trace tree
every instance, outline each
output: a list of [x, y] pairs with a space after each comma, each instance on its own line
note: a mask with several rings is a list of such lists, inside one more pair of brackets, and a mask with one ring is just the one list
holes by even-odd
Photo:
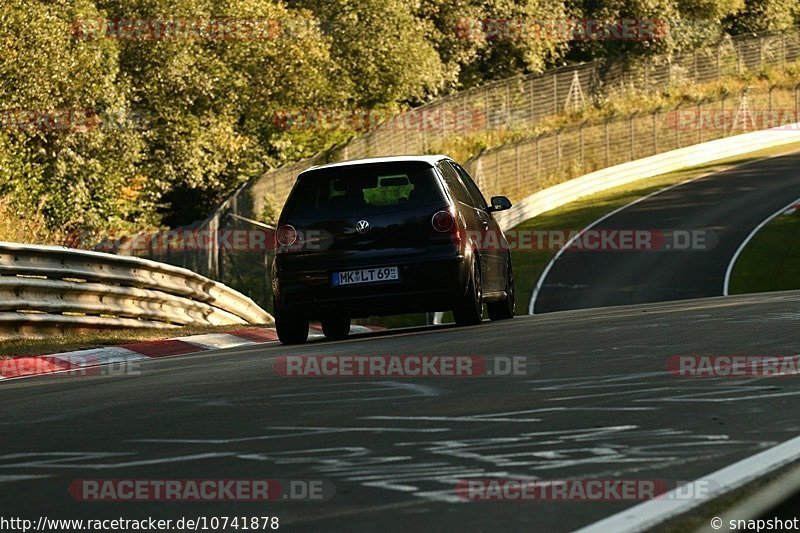
[[439, 91], [443, 84], [443, 66], [435, 48], [428, 37], [434, 29], [428, 21], [417, 18], [405, 0], [327, 0], [323, 2], [316, 0], [290, 0], [289, 5], [306, 8], [313, 12], [330, 41], [334, 68], [329, 74], [334, 83], [344, 91], [351, 106], [378, 107], [409, 101], [421, 101]]
[[99, 13], [88, 0], [48, 2], [41, 1], [7, 0], [0, 16], [0, 110], [3, 114], [3, 126], [0, 130], [0, 191], [6, 200], [22, 213], [36, 211], [40, 206], [52, 227], [70, 231], [93, 227], [108, 227], [141, 223], [148, 218], [148, 206], [134, 198], [137, 187], [136, 165], [141, 145], [140, 133], [111, 123], [107, 118], [110, 109], [123, 113], [127, 108], [128, 84], [118, 78], [117, 43], [101, 41], [91, 42], [73, 39], [72, 21], [82, 18], [97, 18]]
[[[283, 134], [274, 124], [273, 115], [277, 110], [323, 102], [329, 89], [326, 73], [331, 67], [325, 40], [313, 28], [304, 36], [285, 35], [278, 30], [308, 16], [269, 2], [250, 0], [230, 0], [222, 2], [207, 0], [105, 0], [101, 5], [110, 18], [133, 18], [145, 21], [151, 26], [167, 21], [177, 24], [180, 29], [156, 39], [136, 38], [120, 40], [120, 65], [132, 88], [131, 99], [153, 119], [145, 136], [147, 144], [141, 168], [149, 183], [149, 201], [159, 204], [167, 224], [185, 224], [203, 216], [239, 184], [262, 173], [269, 164], [282, 161], [282, 155], [270, 142]], [[226, 24], [231, 33], [218, 32], [220, 24]], [[291, 143], [283, 149], [292, 153]], [[295, 148], [294, 155], [304, 150]]]
[[567, 18], [572, 12], [562, 0], [500, 0], [489, 3], [478, 0], [422, 0], [418, 12], [420, 17], [433, 23], [435, 30], [430, 37], [445, 64], [448, 82], [451, 88], [466, 88], [491, 80], [504, 78], [520, 73], [539, 72], [553, 65], [566, 51], [566, 38], [554, 32], [536, 32], [539, 23]]

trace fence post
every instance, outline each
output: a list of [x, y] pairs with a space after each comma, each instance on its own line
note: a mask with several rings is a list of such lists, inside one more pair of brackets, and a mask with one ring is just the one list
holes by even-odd
[[[446, 117], [447, 115], [446, 111], [447, 107], [447, 102], [443, 103], [445, 104], [438, 106], [438, 116], [441, 123], [441, 127], [439, 128], [441, 133], [441, 139], [447, 138], [447, 121]], [[394, 135], [394, 132], [391, 133]]]
[[776, 87], [775, 85], [771, 85], [768, 91], [768, 121], [767, 128], [773, 127], [773, 117], [772, 113], [773, 109], [773, 91]]
[[737, 61], [737, 75], [741, 75], [743, 68], [743, 55], [742, 50], [741, 43], [737, 41], [734, 47], [736, 51]]
[[673, 56], [674, 55], [670, 54], [667, 59], [667, 87], [672, 86], [672, 62]]
[[726, 135], [726, 125], [727, 121], [726, 112], [725, 113], [726, 108], [725, 103], [726, 105], [727, 96], [723, 96], [721, 103], [721, 114], [720, 119], [721, 117], [722, 135], [720, 136], [725, 137]]
[[508, 83], [506, 81], [505, 86], [505, 98], [506, 120], [506, 127], [510, 126], [511, 122], [511, 107], [510, 88]]
[[484, 110], [486, 115], [486, 119], [487, 125], [492, 130], [491, 119], [491, 114], [489, 106], [488, 89], [484, 88], [483, 90]]
[[224, 263], [224, 244], [218, 247], [218, 280], [223, 283], [225, 283], [225, 279], [224, 277], [226, 273], [226, 269]]
[[560, 171], [562, 164], [562, 158], [561, 135], [561, 130], [559, 129], [556, 134], [557, 152], [557, 170]]
[[698, 133], [698, 144], [702, 142], [702, 131], [703, 127], [702, 112], [702, 101], [699, 101], [696, 107], [696, 111], [697, 117], [696, 121]]
[[209, 225], [210, 237], [210, 248], [208, 252], [209, 256], [209, 276], [213, 279], [219, 279], [220, 268], [220, 264], [218, 252], [219, 248], [219, 234], [220, 216], [218, 211], [211, 220]]
[[654, 111], [652, 115], [653, 142], [654, 150], [654, 154], [659, 154], [658, 143], [658, 138], [657, 119], [658, 111]]
[[[457, 120], [457, 124], [463, 124], [463, 121], [469, 120], [469, 124], [468, 129], [463, 129], [463, 128], [459, 130], [461, 134], [471, 133], [475, 126], [474, 125], [475, 118], [474, 117], [474, 110], [472, 113], [468, 113], [467, 98], [462, 98], [462, 116]], [[409, 153], [408, 151], [405, 153]]]
[[528, 88], [529, 94], [529, 104], [530, 116], [529, 121], [532, 122], [536, 119], [535, 104], [535, 96], [533, 87], [534, 85], [534, 78], [531, 76], [529, 80]]
[[498, 182], [500, 174], [500, 150], [496, 150], [494, 153], [495, 162], [494, 169], [495, 169], [494, 176], [494, 182], [491, 188], [498, 189]]
[[604, 138], [605, 158], [605, 166], [608, 167], [610, 166], [609, 140], [609, 123], [610, 119], [606, 117], [604, 124], [604, 134], [605, 140]]
[[786, 35], [782, 31], [781, 36], [781, 63], [782, 67], [785, 67], [786, 63]]
[[630, 157], [630, 161], [635, 161], [635, 134], [634, 119], [636, 115], [635, 113], [629, 117], [629, 129]]
[[553, 72], [553, 98], [554, 96], [553, 107], [554, 115], [558, 115], [558, 71]]
[[579, 130], [580, 144], [580, 163], [581, 173], [585, 173], [585, 167], [584, 144], [584, 128], [586, 124], [586, 121], [583, 121], [580, 126]]

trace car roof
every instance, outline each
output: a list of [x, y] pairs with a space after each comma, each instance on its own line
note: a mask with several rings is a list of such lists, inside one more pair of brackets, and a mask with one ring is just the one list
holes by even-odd
[[444, 160], [452, 159], [445, 155], [439, 154], [437, 155], [424, 155], [402, 156], [395, 156], [368, 158], [332, 163], [323, 165], [313, 166], [303, 172], [303, 173], [315, 170], [356, 165], [381, 163], [404, 162], [421, 162], [426, 163], [432, 166], [438, 162]]

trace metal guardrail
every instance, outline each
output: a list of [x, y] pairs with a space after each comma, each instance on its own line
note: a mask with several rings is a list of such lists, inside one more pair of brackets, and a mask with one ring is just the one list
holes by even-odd
[[191, 324], [214, 325], [271, 323], [273, 318], [246, 296], [222, 284], [185, 269], [140, 258], [52, 246], [39, 246], [0, 242], [0, 339], [41, 337], [69, 331], [115, 328], [165, 328]]

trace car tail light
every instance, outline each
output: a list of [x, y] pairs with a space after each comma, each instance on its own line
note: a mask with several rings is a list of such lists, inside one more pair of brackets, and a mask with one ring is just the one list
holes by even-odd
[[433, 228], [440, 233], [449, 232], [455, 224], [455, 218], [451, 212], [446, 210], [441, 210], [434, 214], [431, 220]]
[[439, 210], [432, 216], [431, 221], [432, 227], [437, 233], [444, 234], [449, 234], [451, 238], [451, 242], [455, 244], [459, 244], [461, 239], [459, 227], [454, 210], [450, 209], [451, 210]]
[[286, 224], [279, 227], [276, 232], [276, 248], [283, 246], [286, 247], [294, 245], [297, 241], [298, 235], [296, 229], [292, 225]]

